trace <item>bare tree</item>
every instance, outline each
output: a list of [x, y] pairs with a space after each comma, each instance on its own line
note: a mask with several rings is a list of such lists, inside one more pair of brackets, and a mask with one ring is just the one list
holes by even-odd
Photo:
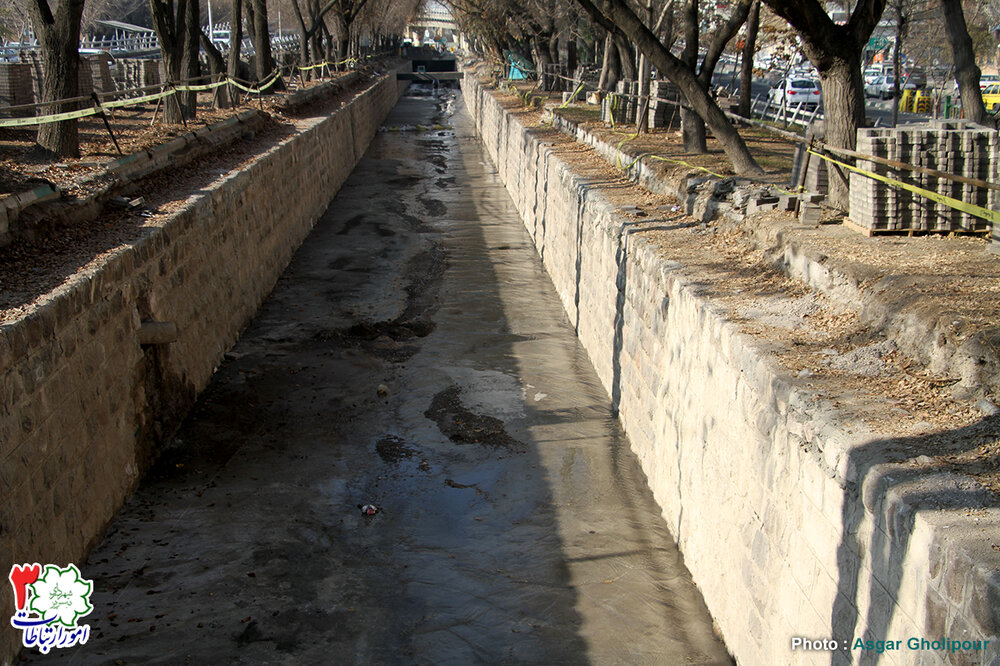
[[748, 18], [744, 45], [742, 51], [740, 86], [739, 115], [749, 117], [751, 113], [751, 92], [754, 58], [756, 51], [756, 45], [760, 22], [760, 0], [753, 0], [753, 4]]
[[[78, 96], [78, 81], [80, 25], [85, 0], [59, 0], [55, 14], [53, 14], [47, 0], [29, 0], [28, 8], [41, 48], [43, 68], [41, 98], [45, 103]], [[79, 155], [79, 149], [77, 121], [75, 119], [43, 124], [39, 128], [36, 141], [41, 150], [59, 156], [74, 157]], [[74, 110], [75, 106], [69, 103], [60, 103], [45, 108], [50, 114]]]
[[593, 19], [606, 29], [624, 38], [630, 38], [650, 60], [660, 73], [670, 79], [678, 88], [694, 112], [705, 121], [729, 158], [736, 172], [742, 175], [761, 175], [763, 171], [753, 158], [738, 132], [702, 85], [692, 67], [672, 54], [663, 42], [643, 23], [623, 0], [577, 0]]
[[[177, 0], [176, 6], [173, 0], [150, 0], [150, 4], [153, 21], [159, 40], [162, 60], [168, 83], [177, 83], [183, 78], [184, 52], [186, 37], [186, 18], [188, 14], [188, 2], [197, 0]], [[164, 122], [179, 124], [189, 111], [183, 107], [186, 100], [175, 94], [167, 98], [164, 105]]]
[[995, 124], [993, 120], [987, 115], [981, 94], [979, 83], [981, 73], [976, 61], [973, 46], [960, 0], [940, 0], [945, 22], [946, 34], [952, 50], [956, 80], [958, 84], [962, 102], [963, 111], [966, 118], [975, 122]]
[[[243, 0], [232, 0], [231, 9], [232, 18], [230, 33], [230, 46], [227, 64], [227, 74], [229, 79], [235, 80], [239, 78], [241, 61], [240, 59], [243, 36], [242, 30]], [[228, 86], [230, 95], [234, 102], [238, 102], [239, 91], [232, 86]]]
[[[886, 0], [859, 0], [845, 25], [835, 24], [819, 0], [763, 0], [775, 13], [785, 19], [802, 37], [802, 50], [818, 71], [823, 94], [826, 123], [825, 141], [835, 147], [854, 149], [856, 145], [856, 130], [865, 124], [865, 102], [861, 66], [861, 58], [865, 45], [883, 13]], [[848, 185], [846, 173], [831, 168], [829, 199], [833, 205], [846, 209], [848, 202]]]
[[255, 77], [258, 82], [262, 82], [273, 73], [275, 67], [271, 47], [266, 0], [249, 0], [244, 6], [248, 16], [248, 28], [255, 52]]

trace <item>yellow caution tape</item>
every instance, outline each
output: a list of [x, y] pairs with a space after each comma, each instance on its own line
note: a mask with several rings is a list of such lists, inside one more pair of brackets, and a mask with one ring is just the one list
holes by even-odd
[[174, 90], [167, 91], [134, 98], [129, 98], [101, 104], [101, 108], [108, 109], [132, 106], [146, 103], [175, 94]]
[[231, 79], [228, 80], [229, 83], [242, 90], [249, 93], [263, 92], [275, 84], [277, 80], [280, 76], [280, 72], [275, 71], [266, 83], [254, 88], [244, 86], [237, 82]]
[[0, 119], [0, 128], [7, 127], [18, 127], [31, 126], [48, 123], [57, 122], [81, 118], [98, 114], [100, 109], [90, 108], [75, 111], [59, 113], [41, 117], [30, 117], [6, 119]]
[[991, 210], [950, 197], [910, 184], [850, 165], [832, 158], [826, 155], [810, 150], [810, 153], [839, 166], [896, 187], [913, 192], [931, 200], [948, 206], [955, 209], [984, 219], [994, 224], [1000, 223], [1000, 212]]
[[561, 104], [558, 108], [562, 109], [566, 107], [576, 96], [583, 89], [585, 85], [584, 83], [581, 83], [574, 92], [567, 100], [567, 101]]
[[725, 179], [726, 176], [716, 173], [706, 168], [691, 164], [682, 160], [667, 158], [655, 155], [647, 155], [651, 159], [672, 163], [679, 164], [695, 170], [702, 171], [721, 179]]
[[16, 118], [0, 118], [0, 128], [13, 127], [25, 127], [88, 117], [98, 114], [110, 109], [133, 106], [150, 102], [171, 96], [180, 91], [191, 92], [206, 91], [229, 84], [251, 93], [264, 91], [274, 85], [280, 76], [280, 71], [275, 71], [267, 82], [258, 88], [245, 87], [232, 79], [228, 79], [214, 83], [194, 86], [176, 86], [164, 92], [107, 102], [86, 109], [43, 116]]
[[174, 86], [174, 89], [178, 91], [193, 92], [205, 91], [217, 88], [227, 84], [229, 80], [223, 80], [215, 83], [193, 86], [181, 86], [183, 85]]

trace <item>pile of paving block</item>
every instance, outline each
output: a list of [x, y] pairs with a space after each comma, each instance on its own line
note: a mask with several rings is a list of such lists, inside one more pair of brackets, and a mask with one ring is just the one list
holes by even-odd
[[679, 88], [668, 80], [655, 80], [651, 82], [648, 120], [650, 129], [668, 127], [673, 123], [679, 122], [679, 114], [681, 99]]
[[826, 195], [829, 191], [828, 168], [826, 161], [809, 153], [807, 144], [799, 143], [796, 147], [789, 186], [793, 188], [801, 188], [808, 192]]
[[[31, 67], [25, 63], [0, 63], [0, 107], [6, 107], [32, 104], [34, 100]], [[7, 116], [30, 116], [34, 113], [32, 109], [16, 109], [9, 111], [0, 111], [0, 117]]]
[[602, 122], [614, 124], [634, 124], [636, 120], [638, 89], [638, 81], [619, 80], [615, 93], [609, 93], [602, 99], [601, 112]]
[[[888, 129], [862, 129], [858, 131], [857, 152], [989, 183], [1000, 183], [1000, 143], [997, 131], [964, 121], [934, 121], [925, 125]], [[851, 172], [849, 219], [867, 233], [988, 233], [992, 225], [983, 218], [936, 201], [902, 187], [887, 184], [859, 173]], [[1000, 191], [911, 170], [897, 169], [872, 161], [859, 160], [856, 167], [942, 195], [991, 210], [1000, 210]]]
[[[601, 117], [603, 122], [618, 124], [635, 124], [638, 115], [639, 85], [637, 81], [622, 80], [618, 82], [616, 92], [605, 96], [602, 102]], [[667, 127], [679, 117], [680, 94], [677, 86], [666, 80], [652, 80], [650, 83], [648, 125], [650, 129]]]
[[113, 74], [116, 88], [120, 90], [127, 90], [157, 85], [161, 82], [160, 61], [147, 59], [120, 59], [116, 61]]

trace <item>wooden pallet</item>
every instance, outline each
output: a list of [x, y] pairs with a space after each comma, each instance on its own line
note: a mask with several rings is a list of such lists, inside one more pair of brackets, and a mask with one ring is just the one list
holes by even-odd
[[883, 236], [907, 236], [909, 237], [931, 235], [956, 236], [964, 236], [989, 238], [991, 232], [989, 228], [977, 231], [969, 230], [942, 230], [920, 229], [872, 229], [861, 226], [845, 217], [841, 222], [845, 227], [860, 234], [868, 237]]

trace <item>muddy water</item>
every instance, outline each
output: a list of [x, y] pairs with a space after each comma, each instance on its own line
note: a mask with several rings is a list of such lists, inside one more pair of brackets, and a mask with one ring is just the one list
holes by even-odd
[[[712, 633], [712, 625], [600, 387], [505, 192], [478, 146], [470, 120], [449, 97], [405, 96], [386, 124], [401, 130], [382, 133], [299, 252], [146, 483], [128, 505], [83, 570], [95, 583], [91, 642], [58, 655], [79, 663], [368, 663], [407, 664], [534, 663], [729, 663], [727, 651]], [[452, 122], [453, 129], [413, 132], [407, 125]], [[378, 510], [366, 516], [359, 507], [371, 504]]]

